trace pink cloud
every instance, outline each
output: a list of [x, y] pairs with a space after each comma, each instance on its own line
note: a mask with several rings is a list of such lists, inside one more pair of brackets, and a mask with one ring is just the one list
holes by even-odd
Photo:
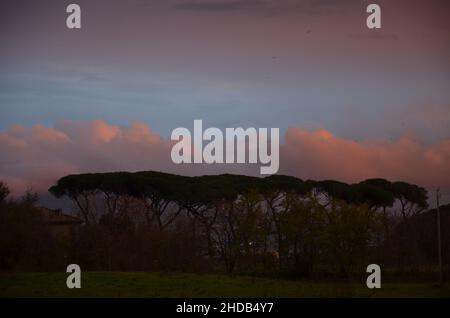
[[358, 142], [337, 137], [325, 130], [310, 132], [300, 128], [290, 128], [286, 134], [285, 139], [280, 151], [282, 173], [291, 174], [303, 178], [326, 179], [335, 179], [349, 182], [353, 182], [372, 177], [381, 177], [393, 180], [402, 180], [412, 182], [428, 187], [450, 187], [450, 138], [427, 147], [408, 137], [404, 137], [395, 142], [391, 142], [372, 140]]

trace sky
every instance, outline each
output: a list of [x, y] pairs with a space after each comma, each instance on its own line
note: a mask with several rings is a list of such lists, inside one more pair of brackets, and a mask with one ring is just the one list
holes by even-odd
[[[192, 128], [194, 119], [202, 119], [205, 127], [280, 127], [280, 172], [302, 178], [327, 179], [356, 182], [373, 176], [416, 183], [430, 189], [437, 187], [450, 190], [450, 3], [445, 0], [399, 0], [395, 1], [333, 0], [177, 0], [155, 1], [133, 0], [48, 1], [0, 0], [0, 179], [5, 180], [17, 194], [30, 187], [41, 192], [65, 174], [97, 171], [136, 170], [158, 170], [192, 175], [227, 172], [253, 174], [258, 170], [248, 166], [176, 166], [170, 162], [170, 132], [177, 127]], [[382, 12], [382, 29], [370, 31], [366, 26], [366, 6], [372, 2], [380, 4]], [[73, 31], [66, 27], [66, 6], [71, 3], [80, 4], [82, 14], [82, 29]]]

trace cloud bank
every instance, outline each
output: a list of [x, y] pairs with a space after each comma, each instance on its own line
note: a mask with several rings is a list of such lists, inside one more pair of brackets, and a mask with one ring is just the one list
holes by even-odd
[[450, 138], [428, 146], [421, 144], [410, 137], [403, 137], [393, 143], [379, 140], [355, 141], [337, 137], [328, 131], [323, 129], [312, 132], [299, 128], [290, 128], [286, 134], [280, 155], [283, 173], [296, 175], [303, 178], [326, 179], [333, 179], [351, 182], [359, 181], [367, 178], [380, 177], [392, 180], [401, 180], [416, 183], [422, 186], [431, 187], [441, 186], [447, 188], [450, 184]]
[[[100, 120], [92, 121], [59, 121], [52, 127], [37, 125], [30, 127], [14, 125], [4, 132], [0, 132], [0, 180], [6, 181], [16, 194], [21, 194], [29, 188], [42, 193], [59, 178], [70, 173], [117, 171], [157, 170], [187, 175], [196, 175], [228, 172], [254, 175], [258, 175], [259, 165], [176, 165], [171, 162], [170, 153], [173, 142], [155, 133], [145, 123], [135, 122], [127, 127], [115, 126]], [[402, 180], [415, 183], [426, 187], [450, 187], [450, 138], [431, 145], [422, 144], [409, 137], [404, 137], [394, 142], [375, 140], [357, 141], [341, 138], [324, 129], [310, 131], [296, 127], [289, 128], [280, 142], [280, 173], [292, 175], [305, 179], [334, 179], [349, 182], [354, 182], [373, 177], [381, 177], [393, 180]]]

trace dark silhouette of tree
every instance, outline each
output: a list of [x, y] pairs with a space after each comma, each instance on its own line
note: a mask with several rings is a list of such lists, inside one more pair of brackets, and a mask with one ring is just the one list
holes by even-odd
[[[227, 272], [268, 273], [278, 264], [278, 273], [301, 275], [311, 275], [317, 270], [339, 271], [346, 275], [357, 269], [371, 256], [380, 258], [383, 253], [373, 254], [373, 247], [383, 248], [383, 242], [387, 240], [397, 201], [404, 220], [426, 208], [427, 193], [423, 188], [403, 182], [393, 182], [383, 179], [370, 179], [354, 184], [349, 184], [333, 180], [318, 181], [310, 180], [305, 181], [291, 176], [275, 175], [262, 178], [229, 174], [189, 177], [154, 171], [102, 173], [71, 175], [62, 178], [48, 190], [57, 197], [67, 196], [74, 201], [86, 224], [75, 245], [74, 251], [85, 249], [79, 256], [94, 268], [105, 268], [109, 270], [142, 269], [180, 268], [176, 260], [185, 262], [187, 268], [197, 268], [200, 261], [215, 267], [220, 262]], [[101, 254], [104, 262], [93, 261], [92, 255]], [[180, 237], [191, 242], [181, 242]], [[189, 261], [193, 256], [196, 260]]]
[[4, 182], [0, 181], [0, 203], [4, 202], [10, 194], [10, 190], [6, 184]]
[[316, 191], [320, 194], [324, 195], [326, 200], [325, 205], [329, 205], [335, 200], [341, 200], [350, 203], [354, 202], [359, 200], [358, 195], [354, 189], [349, 184], [342, 182], [331, 180], [326, 180], [322, 181], [312, 182]]
[[[130, 194], [136, 197], [142, 201], [144, 205], [146, 213], [145, 215], [148, 224], [156, 223], [159, 228], [163, 229], [170, 225], [182, 211], [183, 207], [176, 204], [177, 196], [177, 192], [181, 189], [181, 185], [183, 182], [184, 177], [158, 172], [139, 172], [134, 174], [131, 180], [133, 184], [133, 189]], [[171, 215], [167, 215], [171, 212]]]
[[427, 200], [428, 199], [427, 192], [424, 188], [411, 184], [404, 182], [394, 182], [392, 185], [392, 192], [395, 198], [398, 199], [401, 205], [401, 214], [404, 220], [405, 220], [411, 216], [419, 213], [424, 211], [428, 207]]
[[298, 196], [303, 196], [307, 194], [312, 190], [312, 183], [305, 183], [300, 179], [294, 177], [279, 175], [275, 175], [264, 178], [260, 188], [269, 212], [276, 234], [279, 271], [283, 271], [285, 260], [287, 257], [288, 250], [286, 244], [285, 245], [286, 235], [283, 226], [283, 221], [291, 209], [293, 201]]

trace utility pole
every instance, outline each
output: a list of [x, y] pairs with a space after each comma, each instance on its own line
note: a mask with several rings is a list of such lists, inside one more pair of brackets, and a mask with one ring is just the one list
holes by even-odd
[[441, 230], [440, 209], [439, 201], [440, 195], [439, 191], [440, 193], [439, 187], [436, 192], [436, 198], [437, 210], [436, 208], [437, 214], [437, 224], [438, 254], [438, 260], [439, 280], [439, 284], [442, 285], [443, 283], [442, 259], [441, 235]]

